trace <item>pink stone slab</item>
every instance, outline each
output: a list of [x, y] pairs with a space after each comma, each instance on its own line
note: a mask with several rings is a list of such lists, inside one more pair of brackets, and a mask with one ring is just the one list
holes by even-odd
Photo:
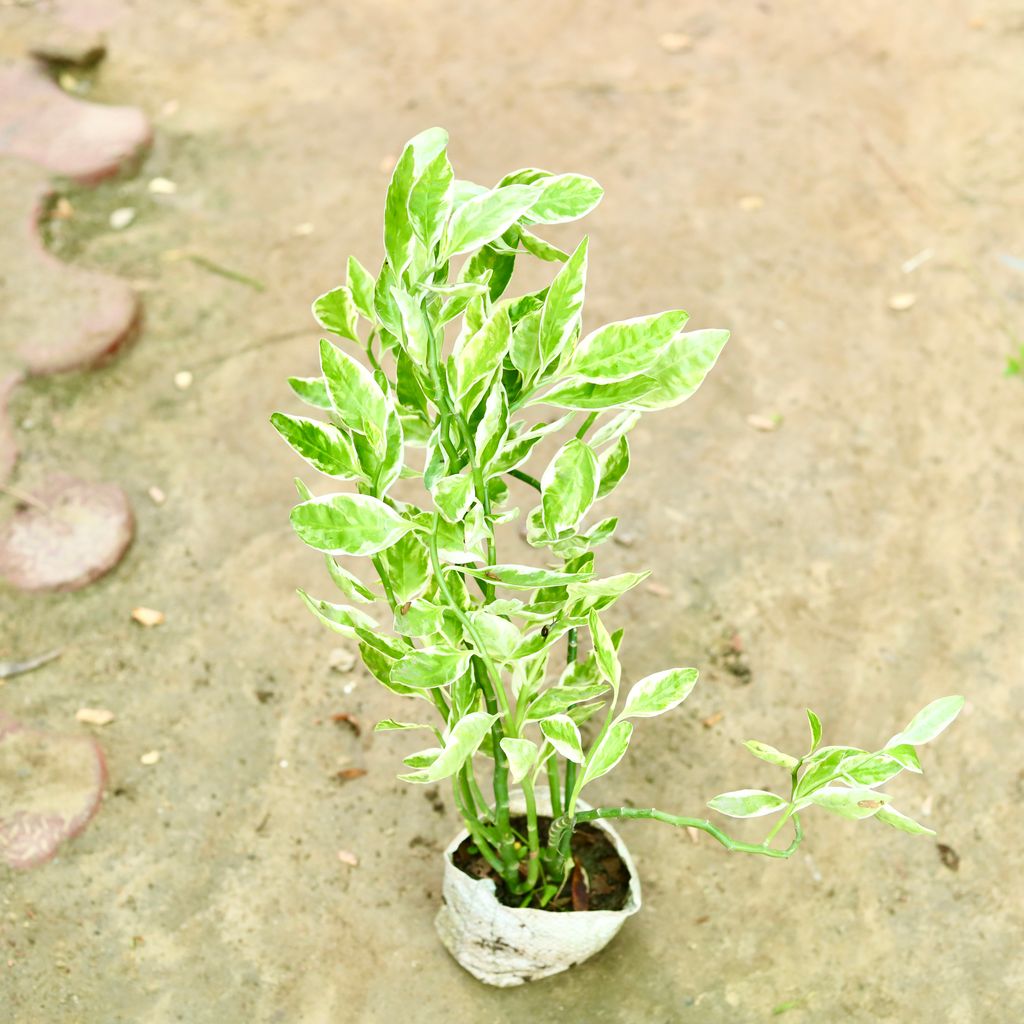
[[18, 509], [8, 521], [0, 526], [0, 577], [19, 589], [27, 591], [63, 591], [79, 589], [108, 572], [121, 560], [133, 537], [134, 521], [128, 498], [117, 485], [109, 483], [90, 483], [62, 474], [52, 476], [30, 494], [39, 505], [26, 505]]
[[65, 176], [84, 184], [94, 183], [115, 174], [151, 142], [151, 128], [144, 114], [137, 108], [90, 103], [71, 97], [57, 86], [43, 69], [29, 62], [0, 66], [0, 152], [32, 161], [54, 174]]
[[30, 729], [0, 710], [0, 776], [3, 798], [0, 808], [0, 860], [17, 869], [25, 869], [44, 863], [55, 855], [61, 843], [81, 833], [98, 810], [107, 776], [102, 750], [91, 737], [53, 733]]
[[20, 372], [13, 372], [0, 377], [0, 486], [4, 485], [9, 478], [17, 461], [18, 449], [12, 421], [8, 410], [9, 400], [16, 386], [24, 378]]
[[20, 160], [0, 159], [0, 223], [6, 226], [0, 234], [0, 263], [6, 270], [0, 281], [0, 365], [10, 361], [36, 375], [81, 369], [100, 364], [135, 337], [140, 320], [140, 301], [129, 284], [117, 277], [64, 264], [46, 251], [38, 227], [51, 189], [45, 173]]

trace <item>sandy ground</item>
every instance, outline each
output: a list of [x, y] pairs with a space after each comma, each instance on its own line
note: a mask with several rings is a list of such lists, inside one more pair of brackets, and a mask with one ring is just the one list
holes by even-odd
[[[126, 3], [92, 97], [141, 105], [156, 121], [156, 143], [139, 177], [69, 194], [78, 213], [53, 243], [62, 256], [128, 276], [144, 291], [146, 326], [140, 342], [103, 372], [34, 382], [17, 397], [22, 486], [57, 465], [124, 484], [138, 509], [138, 540], [114, 574], [74, 596], [0, 595], [0, 647], [7, 657], [67, 644], [63, 659], [0, 689], [0, 706], [28, 721], [69, 728], [80, 705], [111, 707], [118, 720], [101, 731], [112, 779], [100, 816], [55, 862], [26, 874], [0, 873], [0, 1019], [21, 1024], [454, 1021], [612, 1024], [787, 1021], [983, 1023], [1024, 1019], [1022, 821], [1024, 384], [1001, 374], [1021, 322], [1024, 276], [1000, 257], [1022, 257], [1024, 17], [1017, 3], [540, 3]], [[594, 794], [694, 814], [717, 791], [772, 782], [740, 745], [752, 736], [789, 748], [804, 743], [804, 706], [818, 710], [833, 741], [880, 742], [932, 696], [963, 691], [968, 713], [927, 755], [927, 774], [892, 786], [901, 807], [929, 822], [961, 858], [957, 872], [942, 864], [934, 841], [818, 816], [799, 855], [785, 864], [736, 856], [658, 825], [634, 824], [626, 834], [643, 874], [647, 907], [604, 954], [567, 976], [511, 991], [483, 988], [448, 959], [431, 930], [440, 877], [436, 853], [456, 829], [450, 798], [397, 783], [401, 738], [355, 738], [327, 718], [344, 709], [369, 722], [402, 707], [358, 669], [346, 677], [327, 667], [334, 641], [298, 604], [295, 585], [326, 590], [319, 559], [289, 534], [290, 478], [300, 467], [265, 422], [274, 407], [292, 408], [283, 378], [315, 366], [309, 299], [339, 281], [347, 253], [377, 261], [385, 165], [409, 135], [436, 122], [449, 128], [458, 173], [486, 183], [523, 164], [590, 172], [608, 189], [592, 218], [588, 324], [683, 304], [699, 326], [730, 326], [735, 337], [700, 396], [636, 430], [633, 472], [611, 501], [634, 545], [601, 549], [606, 571], [652, 566], [668, 595], [639, 591], [620, 604], [629, 677], [675, 663], [701, 666], [704, 681], [683, 710], [639, 729], [632, 755]], [[20, 52], [33, 12], [3, 10], [3, 54]], [[726, 671], [720, 652], [733, 634], [741, 636], [749, 683]], [[262, 292], [179, 257], [186, 250], [265, 283]], [[139, 603], [165, 610], [167, 624], [147, 632], [128, 619]], [[129, 230], [110, 231], [108, 213], [127, 204], [139, 212]], [[159, 174], [178, 183], [175, 196], [150, 196], [144, 182]], [[690, 49], [668, 54], [657, 40], [666, 31], [690, 35]], [[771, 434], [750, 428], [748, 414], [784, 417]], [[886, 303], [902, 291], [916, 294], [914, 308], [897, 314]], [[330, 777], [342, 767], [365, 767], [368, 775], [340, 785]], [[925, 249], [934, 255], [908, 274], [900, 266]], [[195, 374], [187, 392], [171, 382], [182, 368]], [[169, 495], [162, 508], [145, 497], [153, 484]], [[145, 768], [138, 757], [156, 747], [163, 760]], [[355, 870], [338, 862], [339, 848], [359, 856]]]

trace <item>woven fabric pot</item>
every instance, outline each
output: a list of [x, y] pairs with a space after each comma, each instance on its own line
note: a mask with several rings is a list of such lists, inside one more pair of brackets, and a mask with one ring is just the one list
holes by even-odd
[[[630, 872], [629, 895], [626, 905], [619, 911], [554, 912], [506, 907], [497, 900], [493, 879], [474, 879], [455, 866], [452, 856], [469, 833], [463, 829], [444, 850], [444, 872], [441, 907], [434, 922], [442, 942], [459, 964], [482, 982], [499, 987], [514, 986], [562, 972], [596, 954], [612, 940], [627, 919], [641, 908], [641, 890], [636, 867], [622, 839], [612, 827], [600, 819], [591, 823], [605, 832]], [[539, 814], [550, 815], [549, 792], [543, 788], [535, 791]], [[519, 814], [526, 812], [521, 792], [510, 795], [510, 811]], [[579, 810], [588, 809], [584, 803], [578, 801]]]

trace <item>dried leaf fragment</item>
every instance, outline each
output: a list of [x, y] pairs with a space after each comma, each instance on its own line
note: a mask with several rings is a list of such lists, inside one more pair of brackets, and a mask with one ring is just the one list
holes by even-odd
[[75, 716], [76, 720], [82, 723], [97, 726], [104, 726], [109, 724], [115, 720], [115, 716], [113, 712], [108, 709], [83, 707], [77, 710]]
[[165, 623], [165, 615], [162, 611], [142, 606], [133, 609], [131, 613], [132, 619], [146, 627], [153, 627]]
[[702, 725], [707, 729], [713, 728], [717, 724], [723, 720], [724, 716], [724, 712], [718, 711], [705, 718], [702, 722]]

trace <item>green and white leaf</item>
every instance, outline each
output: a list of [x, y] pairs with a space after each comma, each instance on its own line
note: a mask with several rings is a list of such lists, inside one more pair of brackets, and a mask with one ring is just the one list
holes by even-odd
[[318, 297], [312, 305], [313, 315], [319, 325], [330, 332], [358, 343], [358, 311], [351, 291], [348, 286], [340, 286]]
[[306, 404], [319, 409], [332, 409], [331, 401], [323, 377], [289, 377], [288, 382], [294, 393]]
[[655, 362], [643, 372], [655, 381], [655, 387], [630, 401], [629, 407], [639, 410], [652, 410], [669, 408], [679, 404], [691, 396], [698, 388], [716, 361], [729, 337], [729, 331], [710, 329], [678, 334], [665, 348]]
[[598, 383], [608, 383], [621, 381], [638, 374], [648, 372], [688, 320], [688, 314], [680, 309], [608, 324], [596, 330], [581, 340], [563, 367], [565, 373]]
[[600, 470], [596, 454], [586, 443], [573, 437], [556, 454], [545, 470], [541, 480], [541, 506], [544, 525], [549, 535], [554, 536], [564, 531], [573, 531], [595, 501], [600, 481]]
[[499, 745], [507, 757], [510, 775], [513, 783], [518, 783], [532, 771], [536, 763], [539, 751], [535, 743], [525, 738], [504, 737], [500, 740]]
[[457, 722], [446, 739], [444, 747], [435, 760], [422, 771], [398, 776], [403, 780], [415, 783], [427, 783], [436, 782], [454, 775], [477, 750], [490, 730], [492, 724], [498, 716], [479, 711], [470, 713]]
[[271, 423], [283, 439], [309, 464], [326, 475], [341, 479], [362, 479], [363, 475], [352, 442], [343, 432], [333, 425], [304, 417], [294, 417], [276, 411], [271, 417]]
[[890, 805], [878, 809], [875, 814], [875, 818], [899, 830], [910, 834], [921, 835], [936, 835], [935, 831], [923, 825], [899, 811]]
[[306, 605], [321, 622], [333, 631], [353, 640], [357, 639], [356, 629], [377, 629], [378, 622], [360, 610], [349, 606], [335, 604], [312, 597], [300, 588], [298, 593]]
[[532, 186], [520, 185], [510, 185], [481, 193], [470, 198], [457, 207], [447, 227], [447, 237], [442, 247], [444, 258], [452, 257], [476, 248], [498, 238], [528, 210], [538, 198], [538, 190]]
[[697, 682], [698, 672], [693, 668], [674, 668], [649, 675], [636, 683], [627, 694], [624, 706], [618, 717], [619, 719], [632, 718], [653, 717], [675, 708], [689, 696]]
[[594, 179], [583, 175], [570, 173], [561, 175], [540, 177], [534, 180], [541, 193], [523, 219], [528, 223], [558, 224], [573, 221], [589, 214], [603, 198], [604, 190]]
[[371, 373], [356, 360], [323, 338], [320, 343], [321, 367], [333, 408], [342, 422], [349, 428], [365, 435], [378, 452], [383, 452], [385, 444], [385, 433], [388, 411], [386, 398]]
[[429, 689], [450, 685], [469, 668], [470, 653], [427, 648], [408, 651], [391, 669], [391, 680], [402, 685], [416, 689]]
[[455, 523], [462, 520], [475, 500], [474, 482], [466, 472], [458, 475], [443, 477], [434, 482], [431, 491], [436, 507], [448, 522]]
[[366, 268], [353, 256], [349, 256], [347, 263], [347, 283], [357, 310], [366, 319], [372, 323], [376, 320], [374, 305], [375, 280]]
[[849, 788], [841, 786], [828, 786], [818, 790], [805, 800], [801, 802], [800, 807], [812, 803], [840, 816], [851, 819], [863, 819], [874, 815], [891, 799], [887, 795], [865, 788]]
[[620, 721], [612, 726], [601, 740], [588, 754], [582, 776], [581, 788], [613, 769], [625, 755], [633, 729], [632, 722]]
[[394, 544], [413, 529], [413, 525], [376, 498], [364, 495], [339, 493], [326, 495], [308, 500], [294, 507], [290, 517], [293, 528], [304, 543], [318, 550], [333, 554], [364, 555], [374, 554]]
[[743, 744], [754, 756], [768, 763], [790, 770], [798, 765], [798, 759], [782, 752], [770, 745], [757, 740], [748, 740]]
[[542, 310], [539, 327], [540, 366], [544, 367], [556, 362], [580, 326], [586, 279], [588, 240], [585, 236], [573, 254], [562, 267], [550, 285]]
[[708, 806], [718, 812], [734, 818], [748, 818], [764, 816], [781, 810], [787, 806], [787, 801], [773, 793], [754, 789], [744, 789], [721, 794], [708, 801]]
[[940, 698], [932, 702], [916, 715], [903, 731], [891, 737], [885, 748], [904, 745], [918, 746], [933, 739], [943, 732], [956, 718], [964, 706], [965, 699], [959, 695]]
[[580, 732], [575, 722], [565, 714], [555, 714], [540, 721], [540, 728], [542, 733], [548, 741], [561, 756], [578, 764], [584, 763], [584, 756]]

